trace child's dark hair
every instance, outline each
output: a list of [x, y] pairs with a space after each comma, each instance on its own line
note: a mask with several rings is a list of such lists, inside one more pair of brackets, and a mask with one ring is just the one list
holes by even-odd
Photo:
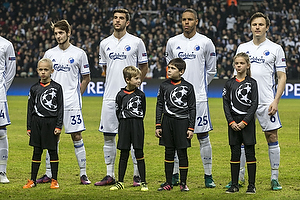
[[[248, 55], [249, 54], [243, 53], [245, 52], [241, 52], [237, 54], [236, 54], [233, 59], [233, 66], [235, 61], [235, 60], [237, 57], [241, 57], [244, 58], [248, 66], [249, 64], [251, 67], [250, 59]], [[251, 77], [251, 73], [250, 66], [247, 70], [246, 75], [247, 73], [247, 76]]]
[[179, 72], [180, 71], [184, 70], [184, 72], [186, 68], [186, 64], [185, 61], [181, 58], [176, 58], [172, 59], [169, 63], [169, 65], [172, 65], [178, 68]]
[[137, 75], [141, 75], [141, 71], [137, 68], [133, 66], [128, 66], [124, 68], [123, 71], [123, 75], [126, 82], [126, 79], [129, 79], [129, 81], [132, 77], [136, 77]]

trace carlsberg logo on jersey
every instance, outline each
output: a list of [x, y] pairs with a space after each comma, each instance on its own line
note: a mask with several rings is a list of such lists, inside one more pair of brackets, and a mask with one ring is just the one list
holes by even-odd
[[178, 57], [184, 59], [182, 60], [189, 59], [195, 59], [196, 58], [196, 54], [192, 53], [188, 53], [180, 52], [178, 53]]
[[67, 65], [67, 66], [62, 65], [58, 64], [54, 64], [53, 68], [55, 69], [53, 70], [66, 72], [70, 71], [71, 68]]
[[249, 56], [250, 58], [250, 63], [259, 63], [260, 64], [265, 62], [265, 59], [263, 57], [259, 58], [257, 57], [253, 57]]
[[115, 53], [113, 52], [109, 54], [109, 58], [113, 60], [120, 59], [118, 60], [122, 60], [126, 59], [127, 56], [124, 54], [124, 51], [122, 54], [118, 53]]

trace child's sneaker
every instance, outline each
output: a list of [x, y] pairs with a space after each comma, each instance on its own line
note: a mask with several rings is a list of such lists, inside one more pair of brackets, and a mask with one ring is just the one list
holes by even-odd
[[162, 184], [160, 188], [158, 188], [158, 191], [171, 190], [173, 189], [173, 185], [168, 184], [170, 183], [164, 182], [166, 183]]
[[189, 191], [189, 189], [186, 184], [187, 183], [181, 182], [180, 185], [180, 190], [183, 191]]
[[26, 189], [31, 188], [36, 186], [36, 184], [33, 180], [29, 180], [28, 178], [28, 182], [23, 186], [23, 189]]
[[226, 190], [226, 193], [235, 193], [239, 192], [239, 188], [237, 186], [233, 185], [232, 184], [230, 188]]
[[110, 190], [119, 190], [124, 189], [124, 186], [122, 182], [117, 182], [115, 185], [110, 188]]
[[215, 188], [216, 186], [212, 177], [212, 175], [206, 175], [206, 173], [204, 177], [205, 181], [205, 186], [208, 188]]
[[53, 189], [58, 189], [59, 187], [59, 185], [57, 181], [58, 180], [52, 179], [50, 188]]
[[282, 188], [283, 187], [279, 184], [278, 180], [274, 179], [272, 179], [271, 184], [271, 189], [274, 190], [281, 190]]
[[147, 183], [146, 182], [142, 182], [141, 185], [141, 191], [148, 191]]
[[141, 185], [141, 180], [140, 176], [134, 176], [133, 179], [133, 187], [136, 187]]
[[253, 184], [249, 184], [251, 185], [248, 185], [248, 190], [247, 188], [246, 194], [255, 194], [256, 193], [256, 189], [254, 185]]

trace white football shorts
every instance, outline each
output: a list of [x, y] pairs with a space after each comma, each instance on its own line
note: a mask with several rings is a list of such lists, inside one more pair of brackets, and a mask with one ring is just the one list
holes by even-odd
[[197, 101], [196, 104], [196, 113], [195, 126], [194, 133], [205, 133], [211, 131], [213, 128], [211, 122], [208, 103], [207, 101]]
[[118, 120], [116, 114], [116, 105], [115, 101], [107, 100], [103, 100], [102, 107], [100, 124], [99, 129], [100, 132], [107, 133], [118, 133]]
[[9, 119], [8, 109], [7, 102], [0, 102], [0, 126], [6, 126], [11, 124], [10, 117]]
[[79, 110], [65, 110], [64, 113], [64, 117], [63, 122], [65, 129], [65, 133], [69, 134], [71, 133], [80, 132], [86, 130], [83, 119], [82, 112], [82, 111], [78, 109]]
[[262, 129], [264, 132], [269, 131], [276, 130], [282, 127], [279, 116], [278, 111], [273, 115], [271, 116], [268, 115], [268, 111], [269, 105], [264, 104], [262, 105], [258, 105], [257, 111], [256, 112], [256, 116], [260, 124]]

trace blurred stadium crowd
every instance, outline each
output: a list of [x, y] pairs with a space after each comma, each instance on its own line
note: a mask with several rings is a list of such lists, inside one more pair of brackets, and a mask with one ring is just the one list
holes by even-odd
[[299, 30], [300, 8], [300, 0], [268, 0], [256, 1], [245, 10], [238, 9], [237, 1], [211, 0], [137, 0], [125, 0], [121, 1], [111, 0], [5, 0], [0, 6], [0, 34], [14, 44], [17, 60], [17, 77], [36, 77], [36, 69], [37, 62], [43, 55], [46, 50], [56, 45], [55, 39], [50, 27], [50, 22], [62, 19], [67, 19], [72, 27], [71, 43], [85, 50], [88, 55], [92, 78], [97, 78], [103, 76], [102, 69], [98, 64], [98, 50], [100, 41], [112, 33], [112, 11], [116, 8], [127, 8], [131, 14], [131, 22], [127, 31], [143, 39], [146, 46], [149, 59], [149, 70], [146, 78], [164, 78], [166, 63], [164, 56], [166, 42], [170, 37], [182, 33], [180, 16], [183, 10], [187, 8], [193, 8], [198, 12], [199, 22], [197, 31], [211, 38], [215, 44], [218, 61], [216, 78], [226, 79], [232, 76], [232, 59], [239, 44], [251, 40], [252, 36], [249, 25], [249, 17], [258, 10], [269, 15], [271, 22], [267, 38], [283, 46], [286, 55], [288, 79], [300, 79], [300, 34]]

